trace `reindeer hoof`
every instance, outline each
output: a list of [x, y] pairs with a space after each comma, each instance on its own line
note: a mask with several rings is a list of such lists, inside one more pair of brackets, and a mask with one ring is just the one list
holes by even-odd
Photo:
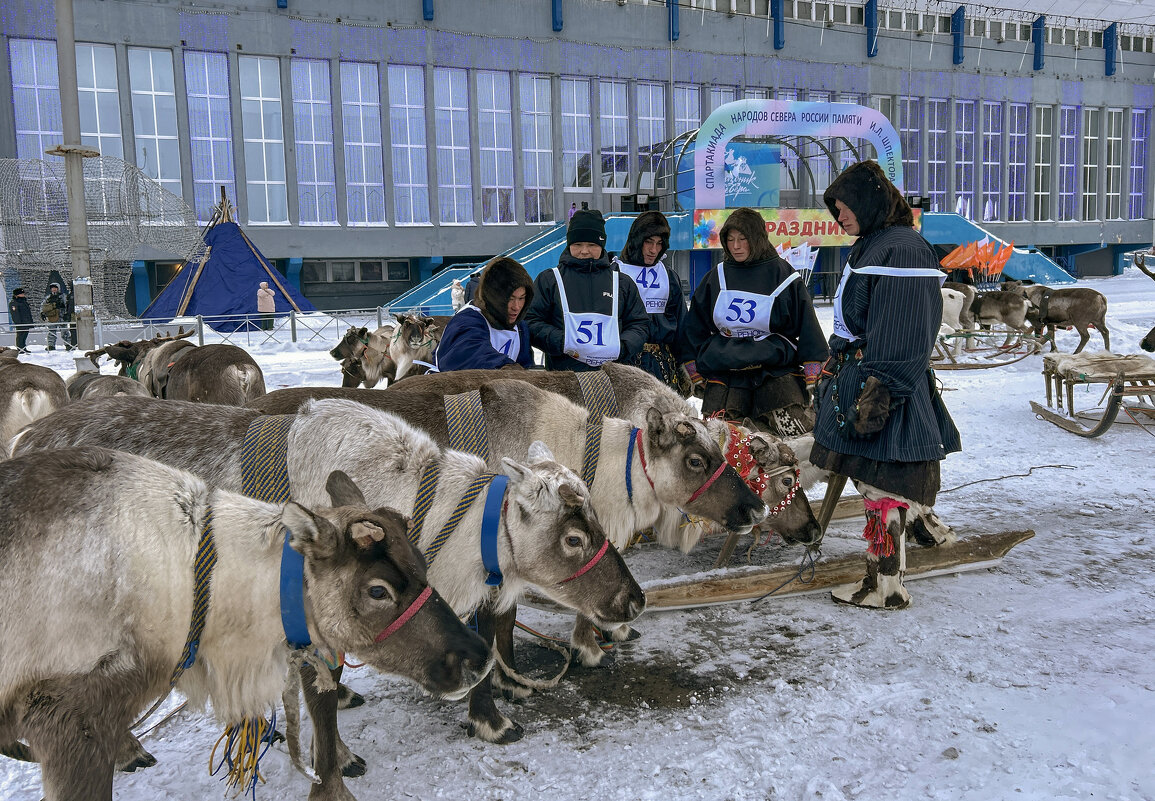
[[343, 766], [341, 772], [343, 777], [348, 778], [357, 778], [363, 776], [367, 771], [367, 764], [364, 759], [354, 754], [351, 754], [352, 761]]
[[496, 744], [505, 745], [518, 741], [522, 738], [524, 731], [520, 725], [507, 718], [503, 718], [499, 726], [493, 727], [484, 722], [470, 720], [468, 731], [471, 736], [475, 736], [484, 741]]
[[615, 627], [612, 631], [606, 632], [602, 632], [609, 635], [609, 639], [615, 642], [630, 642], [641, 638], [641, 633], [626, 624]]
[[365, 698], [360, 694], [343, 684], [338, 683], [338, 710], [352, 709], [361, 706], [365, 704]]
[[150, 753], [142, 749], [137, 755], [127, 763], [117, 767], [120, 772], [130, 773], [149, 768], [157, 764], [157, 759]]
[[529, 697], [533, 694], [533, 689], [522, 684], [499, 668], [491, 672], [491, 685], [500, 691], [502, 697], [508, 700], [521, 700]]

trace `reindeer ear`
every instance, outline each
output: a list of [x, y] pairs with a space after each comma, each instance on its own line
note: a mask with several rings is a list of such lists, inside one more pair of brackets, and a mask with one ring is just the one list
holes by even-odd
[[799, 461], [790, 446], [783, 442], [778, 442], [778, 449], [779, 463], [785, 465], [796, 465]]
[[648, 431], [656, 436], [660, 436], [665, 430], [665, 423], [662, 415], [659, 409], [654, 406], [649, 406], [645, 412], [645, 424]]
[[554, 455], [545, 443], [540, 440], [534, 440], [529, 447], [528, 456], [530, 465], [548, 461], [555, 461]]
[[748, 435], [749, 437], [749, 450], [761, 467], [774, 463], [773, 454], [770, 444], [761, 436], [755, 432]]
[[367, 520], [359, 520], [350, 525], [347, 532], [356, 544], [362, 548], [367, 548], [371, 546], [373, 542], [385, 540], [386, 534], [385, 530], [377, 524]]
[[339, 532], [335, 526], [325, 518], [314, 514], [306, 508], [294, 502], [288, 502], [282, 510], [281, 523], [289, 532], [289, 543], [293, 549], [305, 556], [320, 559], [331, 558], [337, 551]]
[[334, 507], [347, 506], [365, 506], [366, 502], [362, 492], [348, 475], [340, 470], [335, 470], [330, 473], [326, 482], [326, 490], [329, 494]]

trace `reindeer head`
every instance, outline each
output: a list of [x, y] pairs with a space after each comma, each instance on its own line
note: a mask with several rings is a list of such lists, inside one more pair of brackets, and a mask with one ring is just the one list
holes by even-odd
[[360, 359], [366, 349], [369, 339], [369, 333], [367, 327], [350, 327], [336, 346], [330, 350], [330, 355], [337, 361]]

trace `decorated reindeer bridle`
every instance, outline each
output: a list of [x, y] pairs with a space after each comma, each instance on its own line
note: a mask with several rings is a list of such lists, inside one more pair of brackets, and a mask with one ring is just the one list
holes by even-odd
[[[632, 468], [633, 450], [637, 449], [642, 472], [652, 489], [656, 491], [655, 485], [648, 473], [644, 450], [642, 429], [634, 427], [631, 432], [627, 449], [626, 468], [626, 478], [627, 496], [632, 504]], [[694, 491], [684, 505], [688, 506], [709, 489], [721, 475], [729, 464], [724, 458], [720, 465], [710, 477], [706, 479], [702, 485]]]
[[758, 468], [757, 461], [750, 450], [751, 434], [743, 435], [740, 429], [732, 422], [726, 421], [728, 433], [719, 443], [725, 456], [725, 462], [731, 465], [751, 490], [761, 498], [773, 477], [789, 472], [794, 472], [794, 481], [782, 499], [769, 510], [769, 516], [775, 516], [785, 510], [793, 500], [797, 493], [800, 485], [800, 469], [795, 465], [784, 465], [769, 471], [763, 471]]

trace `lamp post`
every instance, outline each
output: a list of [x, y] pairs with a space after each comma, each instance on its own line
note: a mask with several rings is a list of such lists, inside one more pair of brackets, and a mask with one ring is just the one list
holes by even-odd
[[45, 154], [64, 157], [68, 212], [70, 249], [73, 278], [73, 296], [79, 348], [86, 351], [95, 349], [95, 339], [92, 285], [90, 271], [90, 250], [87, 231], [83, 168], [83, 158], [99, 156], [99, 152], [81, 145], [73, 8], [72, 0], [56, 0], [57, 57], [63, 143], [47, 150]]

